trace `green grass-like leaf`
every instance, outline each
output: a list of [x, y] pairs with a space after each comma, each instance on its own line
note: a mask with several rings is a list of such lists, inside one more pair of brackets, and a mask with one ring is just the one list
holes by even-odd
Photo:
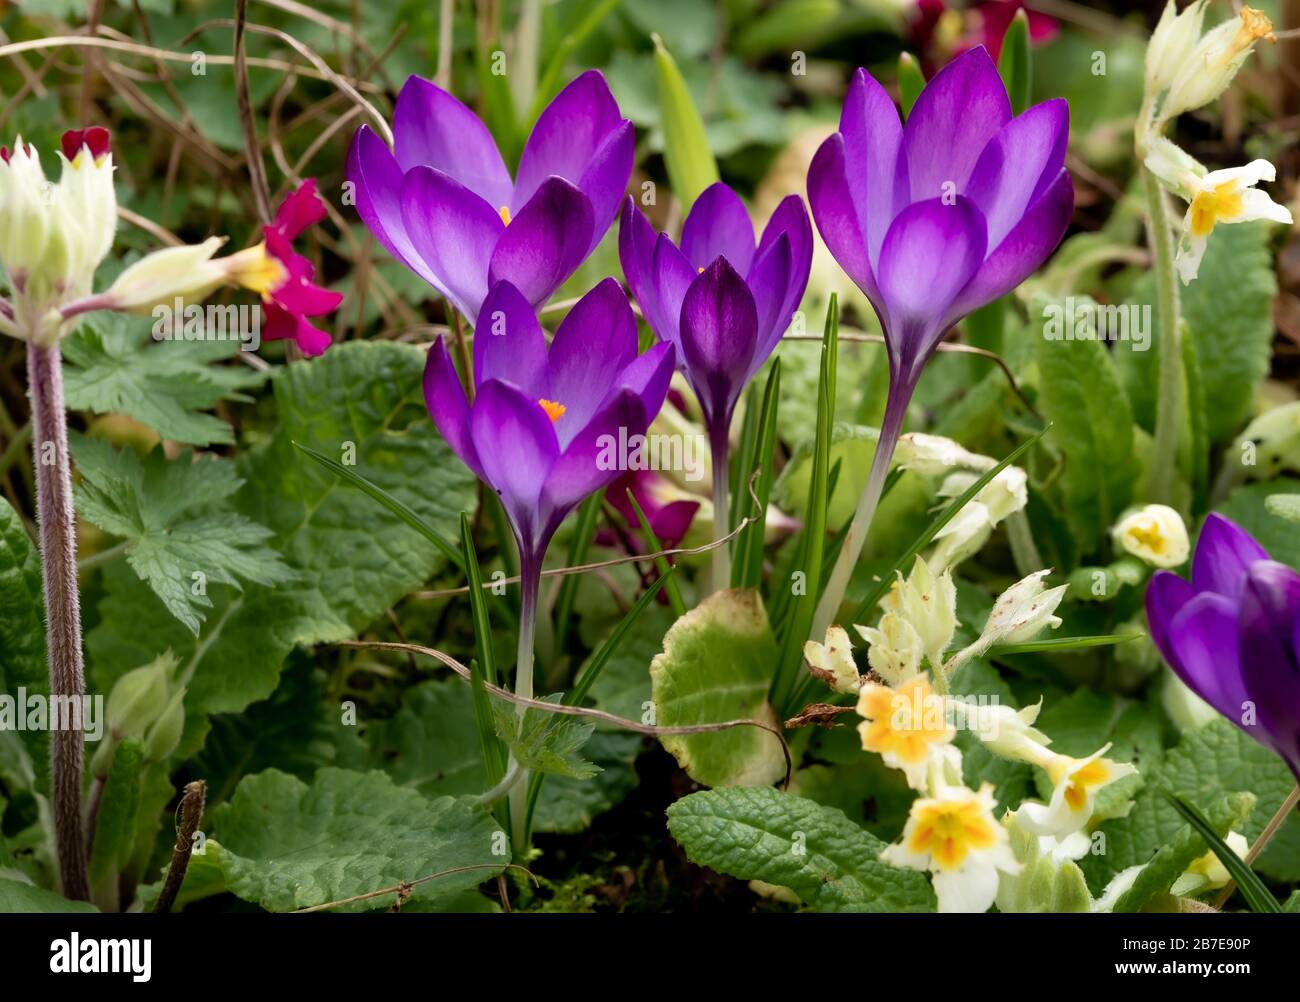
[[1178, 795], [1165, 794], [1182, 818], [1198, 832], [1228, 871], [1252, 911], [1258, 913], [1282, 913], [1282, 908], [1260, 878], [1218, 835], [1210, 824], [1199, 811]]

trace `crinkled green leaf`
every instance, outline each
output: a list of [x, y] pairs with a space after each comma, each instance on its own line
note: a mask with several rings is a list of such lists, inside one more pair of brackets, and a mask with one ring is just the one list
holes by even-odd
[[188, 450], [169, 462], [159, 445], [143, 460], [130, 448], [119, 451], [99, 440], [73, 435], [71, 445], [81, 478], [74, 491], [79, 514], [105, 531], [126, 540], [128, 562], [151, 587], [171, 613], [197, 636], [212, 602], [206, 592], [206, 583], [225, 584], [241, 589], [243, 580], [270, 586], [289, 580], [293, 575], [277, 553], [266, 545], [272, 531], [220, 505], [242, 485], [232, 461], [210, 456], [195, 459]]
[[873, 912], [934, 911], [935, 900], [928, 878], [920, 872], [891, 867], [877, 859], [885, 844], [849, 820], [841, 811], [767, 787], [714, 790], [692, 794], [672, 804], [667, 811], [669, 830], [692, 862], [742, 880], [758, 880], [792, 889], [813, 910], [828, 912]]
[[1290, 522], [1276, 516], [1270, 508], [1270, 501], [1275, 498], [1288, 499], [1300, 507], [1300, 479], [1287, 477], [1240, 487], [1233, 491], [1225, 502], [1217, 506], [1216, 510], [1241, 526], [1254, 536], [1274, 559], [1300, 570], [1300, 534]]
[[98, 413], [122, 412], [151, 427], [166, 439], [194, 445], [235, 442], [230, 424], [207, 412], [220, 400], [249, 400], [242, 392], [262, 384], [265, 375], [244, 365], [215, 365], [241, 351], [239, 341], [152, 341], [152, 320], [105, 312], [87, 314], [79, 330], [62, 341], [67, 408]]
[[[495, 821], [471, 799], [444, 797], [429, 799], [414, 790], [399, 788], [383, 773], [321, 769], [310, 785], [275, 769], [244, 778], [231, 801], [212, 812], [206, 852], [215, 854], [229, 891], [270, 911], [284, 912], [346, 898], [459, 867], [483, 864], [499, 867], [511, 861]], [[466, 890], [493, 876], [493, 869], [479, 869], [429, 880], [412, 888], [415, 899], [435, 897]], [[369, 910], [375, 905], [359, 902], [339, 910]]]
[[0, 913], [95, 913], [99, 910], [89, 903], [71, 901], [56, 892], [19, 881], [0, 877]]
[[[663, 639], [663, 651], [654, 657], [650, 667], [656, 722], [664, 726], [695, 725], [750, 718], [775, 726], [777, 717], [767, 699], [778, 651], [759, 594], [750, 590], [723, 590], [712, 595], [675, 622]], [[744, 726], [715, 732], [662, 737], [661, 742], [693, 779], [708, 786], [767, 785], [783, 777], [786, 763], [777, 737], [756, 727]]]
[[273, 589], [251, 584], [241, 593], [220, 584], [208, 590], [214, 606], [198, 639], [173, 618], [131, 569], [113, 564], [106, 569], [99, 625], [87, 635], [96, 681], [104, 692], [124, 670], [149, 661], [169, 646], [179, 658], [189, 683], [185, 707], [190, 718], [179, 755], [192, 754], [201, 742], [208, 713], [235, 713], [274, 691], [282, 662], [293, 646], [347, 640], [445, 565], [445, 557], [425, 538], [381, 505], [345, 484], [292, 446], [297, 440], [322, 453], [355, 460], [356, 468], [448, 537], [455, 534], [460, 511], [474, 508], [474, 478], [455, 458], [429, 421], [421, 389], [423, 355], [416, 347], [385, 342], [353, 342], [337, 346], [318, 359], [291, 365], [277, 374], [275, 392], [279, 424], [273, 437], [242, 457], [237, 470], [246, 482], [234, 499], [237, 512], [273, 530], [271, 544], [297, 576]]

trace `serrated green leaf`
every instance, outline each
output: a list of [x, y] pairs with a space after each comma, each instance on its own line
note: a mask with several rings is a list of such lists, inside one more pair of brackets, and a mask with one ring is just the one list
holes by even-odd
[[1129, 504], [1137, 471], [1133, 456], [1133, 417], [1108, 351], [1100, 342], [1091, 340], [1049, 340], [1045, 338], [1037, 340], [1035, 356], [1039, 371], [1039, 407], [1055, 428], [1053, 444], [1063, 455], [1064, 469], [1060, 478], [1061, 507], [1074, 535], [1086, 553], [1095, 551], [1103, 535]]
[[[0, 498], [0, 691], [16, 699], [20, 688], [27, 694], [48, 695], [49, 690], [41, 570], [39, 552], [28, 536], [21, 520], [7, 500]], [[12, 744], [12, 756], [0, 755], [0, 761], [12, 757], [12, 765], [3, 771], [14, 774], [5, 777], [20, 789], [33, 788], [40, 792], [48, 788], [49, 741], [47, 733], [33, 730], [0, 733], [0, 740]]]
[[[284, 912], [354, 896], [459, 867], [483, 864], [498, 868], [509, 862], [508, 841], [500, 836], [495, 821], [471, 800], [446, 797], [427, 799], [414, 790], [399, 788], [384, 773], [325, 768], [309, 784], [274, 769], [243, 779], [231, 801], [212, 812], [206, 853], [215, 853], [227, 890], [270, 911]], [[418, 899], [452, 894], [478, 885], [498, 871], [486, 868], [450, 875], [416, 885], [411, 893]], [[343, 911], [370, 910], [375, 905], [361, 902], [339, 908]]]
[[169, 462], [159, 445], [142, 461], [131, 448], [118, 451], [105, 442], [73, 434], [70, 443], [81, 479], [74, 490], [77, 507], [83, 517], [110, 534], [125, 538], [127, 560], [139, 576], [151, 586], [168, 610], [197, 636], [212, 604], [204, 587], [195, 589], [196, 582], [232, 585], [241, 591], [243, 581], [272, 586], [288, 580], [294, 575], [267, 543], [270, 530], [220, 505], [242, 485], [233, 462], [212, 456], [195, 459], [188, 450]]
[[100, 311], [86, 316], [79, 330], [62, 341], [66, 403], [69, 409], [98, 413], [122, 412], [151, 427], [166, 439], [193, 445], [235, 442], [228, 423], [207, 412], [220, 400], [248, 400], [243, 391], [259, 386], [266, 376], [246, 366], [216, 365], [240, 352], [239, 341], [152, 341], [150, 319]]
[[891, 867], [877, 859], [885, 844], [849, 820], [842, 812], [807, 799], [762, 787], [704, 791], [680, 799], [667, 809], [669, 831], [693, 863], [744, 880], [758, 880], [792, 889], [809, 907], [821, 912], [911, 912], [935, 910], [935, 898], [925, 874]]
[[[509, 747], [512, 758], [526, 770], [588, 780], [600, 771], [598, 766], [582, 758], [580, 751], [594, 732], [594, 723], [577, 716], [549, 712], [529, 706], [521, 718], [513, 705], [499, 700], [491, 703], [497, 736]], [[558, 706], [562, 697], [557, 694], [543, 699]]]
[[[778, 652], [758, 593], [750, 590], [718, 591], [675, 622], [663, 639], [663, 651], [655, 656], [649, 668], [657, 723], [664, 726], [696, 725], [749, 718], [776, 725], [776, 715], [766, 698]], [[736, 727], [724, 731], [662, 737], [661, 742], [693, 779], [708, 786], [767, 785], [783, 777], [786, 766], [778, 738], [755, 727]]]
[[187, 684], [187, 732], [178, 755], [191, 755], [201, 742], [209, 713], [236, 713], [274, 691], [284, 657], [298, 644], [331, 643], [351, 637], [447, 563], [444, 556], [420, 533], [301, 454], [291, 443], [299, 441], [323, 453], [355, 459], [357, 469], [448, 537], [455, 534], [460, 511], [474, 508], [475, 479], [453, 456], [428, 419], [421, 388], [424, 355], [416, 347], [385, 342], [351, 342], [337, 346], [319, 358], [289, 366], [277, 375], [274, 388], [280, 423], [273, 437], [242, 457], [237, 470], [246, 483], [234, 499], [237, 512], [273, 530], [272, 544], [297, 577], [273, 589], [251, 584], [241, 594], [224, 585], [208, 589], [214, 606], [198, 639], [170, 616], [157, 597], [123, 564], [106, 567], [99, 623], [88, 635], [87, 642], [98, 687], [106, 692], [117, 676], [171, 648], [180, 659]]

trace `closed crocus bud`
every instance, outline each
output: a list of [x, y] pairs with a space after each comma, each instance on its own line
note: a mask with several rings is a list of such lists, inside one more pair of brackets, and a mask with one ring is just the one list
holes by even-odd
[[169, 704], [170, 677], [178, 661], [168, 652], [149, 664], [129, 671], [119, 678], [109, 693], [106, 712], [109, 731], [114, 738], [142, 735], [162, 714]]
[[1178, 71], [1191, 57], [1201, 35], [1205, 4], [1204, 0], [1198, 0], [1179, 14], [1175, 0], [1167, 0], [1165, 8], [1148, 45], [1145, 61], [1145, 82], [1147, 94], [1152, 97], [1169, 87]]
[[185, 722], [185, 712], [183, 702], [186, 687], [181, 687], [172, 697], [159, 717], [149, 729], [144, 740], [146, 757], [151, 761], [158, 762], [165, 760], [179, 745]]
[[1190, 544], [1185, 524], [1179, 514], [1173, 509], [1165, 505], [1151, 504], [1128, 512], [1112, 527], [1112, 537], [1116, 547], [1155, 567], [1172, 568], [1182, 565], [1189, 558]]
[[124, 312], [149, 314], [157, 304], [171, 306], [177, 297], [202, 299], [226, 281], [227, 269], [212, 258], [225, 241], [222, 237], [212, 237], [199, 244], [173, 247], [153, 252], [125, 269], [104, 295], [106, 306]]
[[1219, 25], [1203, 36], [1178, 69], [1170, 83], [1168, 96], [1160, 112], [1161, 118], [1168, 119], [1203, 106], [1217, 99], [1226, 89], [1259, 40], [1277, 41], [1270, 21], [1262, 12], [1244, 5], [1239, 14]]
[[49, 225], [48, 217], [52, 191], [43, 173], [35, 147], [24, 144], [20, 136], [13, 151], [0, 147], [0, 258], [17, 293], [26, 289], [29, 274], [40, 263], [45, 252]]

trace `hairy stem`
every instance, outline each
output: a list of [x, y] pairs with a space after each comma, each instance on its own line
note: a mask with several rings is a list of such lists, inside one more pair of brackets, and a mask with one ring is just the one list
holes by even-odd
[[[541, 554], [534, 553], [527, 547], [520, 545], [520, 577], [521, 597], [516, 674], [514, 692], [516, 696], [531, 699], [533, 695], [534, 642], [541, 574]], [[527, 769], [519, 769], [518, 777], [508, 794], [512, 837], [517, 855], [525, 855], [529, 842], [527, 827], [528, 773]], [[522, 721], [527, 709], [526, 705], [517, 703], [517, 713]], [[507, 772], [513, 772], [518, 766], [512, 755]]]
[[81, 714], [84, 691], [83, 661], [76, 556], [75, 525], [59, 346], [44, 347], [28, 343], [28, 374], [34, 432], [33, 449], [37, 487], [37, 507], [47, 631], [47, 644], [51, 696], [68, 709], [58, 728], [51, 716], [51, 788], [56, 845], [63, 893], [75, 901], [89, 898], [81, 808], [84, 741]]
[[[726, 536], [730, 528], [729, 505], [729, 422], [720, 422], [710, 429], [711, 446], [714, 520], [714, 542]], [[730, 544], [717, 545], [712, 551], [712, 575], [714, 592], [730, 588], [731, 574], [731, 557]]]
[[867, 481], [833, 569], [827, 581], [813, 619], [810, 639], [820, 642], [824, 639], [827, 628], [832, 624], [847, 591], [852, 573], [865, 543], [889, 470], [913, 387], [912, 381], [903, 382], [894, 372], [891, 376], [889, 393], [872, 464]]
[[170, 911], [183, 884], [193, 849], [194, 837], [204, 811], [206, 796], [206, 783], [202, 780], [196, 780], [186, 785], [178, 810], [177, 836], [164, 885], [153, 910], [157, 913], [166, 913]]
[[1179, 300], [1174, 248], [1164, 194], [1154, 174], [1143, 167], [1142, 172], [1148, 206], [1149, 239], [1154, 257], [1159, 313], [1157, 336], [1159, 353], [1158, 389], [1154, 444], [1148, 478], [1147, 493], [1149, 501], [1169, 504], [1173, 501], [1174, 482], [1182, 406], [1182, 355], [1180, 339]]

